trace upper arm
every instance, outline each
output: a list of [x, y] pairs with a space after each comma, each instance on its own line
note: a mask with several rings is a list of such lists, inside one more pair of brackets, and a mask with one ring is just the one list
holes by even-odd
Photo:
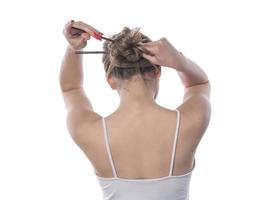
[[186, 122], [190, 123], [194, 133], [199, 135], [198, 139], [199, 138], [203, 135], [208, 126], [210, 120], [211, 112], [211, 105], [209, 100], [210, 98], [210, 84], [208, 81], [207, 83], [196, 85], [189, 87], [185, 88], [185, 92], [183, 100], [183, 102], [177, 109], [179, 110], [187, 116], [186, 121]]
[[101, 116], [95, 112], [94, 112], [91, 104], [83, 88], [77, 88], [72, 90], [64, 91], [62, 93], [67, 113], [67, 117], [66, 121], [68, 129], [73, 139], [75, 139], [81, 135], [82, 134], [83, 134], [85, 128], [88, 123], [95, 120], [100, 118]]
[[210, 82], [208, 81], [209, 82], [205, 82], [205, 83], [192, 86], [188, 87], [185, 87], [184, 101], [188, 98], [194, 95], [197, 95], [202, 96], [208, 100], [210, 99]]

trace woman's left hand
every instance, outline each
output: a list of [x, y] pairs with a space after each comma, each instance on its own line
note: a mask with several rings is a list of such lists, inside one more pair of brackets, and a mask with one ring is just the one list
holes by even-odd
[[[89, 40], [91, 36], [95, 37], [96, 38], [104, 34], [100, 32], [94, 28], [87, 24], [81, 21], [76, 21], [71, 20], [66, 24], [64, 28], [63, 33], [67, 40], [70, 46], [75, 50], [79, 50], [84, 48], [87, 44], [87, 40]], [[72, 27], [75, 28], [77, 28], [83, 30], [84, 32], [79, 35], [74, 35], [72, 32]]]

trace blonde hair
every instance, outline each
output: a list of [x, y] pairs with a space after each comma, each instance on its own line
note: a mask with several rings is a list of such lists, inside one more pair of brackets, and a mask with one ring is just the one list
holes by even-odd
[[125, 26], [122, 31], [114, 35], [110, 38], [114, 41], [105, 41], [103, 45], [103, 49], [107, 53], [103, 54], [102, 61], [104, 65], [104, 69], [106, 73], [106, 78], [110, 75], [114, 76], [120, 79], [128, 79], [135, 74], [139, 74], [143, 75], [147, 72], [157, 70], [161, 70], [160, 65], [155, 65], [151, 63], [146, 59], [142, 55], [142, 51], [138, 47], [139, 43], [152, 42], [149, 38], [140, 32], [140, 28], [131, 29]]

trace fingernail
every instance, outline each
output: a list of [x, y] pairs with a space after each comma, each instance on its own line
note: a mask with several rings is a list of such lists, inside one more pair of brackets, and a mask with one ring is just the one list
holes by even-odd
[[93, 37], [94, 37], [99, 40], [103, 39], [102, 38], [101, 35], [98, 34], [100, 33], [93, 32]]
[[101, 41], [102, 39], [103, 38], [99, 35], [97, 35], [97, 39]]

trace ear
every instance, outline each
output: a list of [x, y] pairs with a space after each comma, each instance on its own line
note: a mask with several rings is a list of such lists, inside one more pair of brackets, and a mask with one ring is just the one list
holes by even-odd
[[161, 74], [161, 70], [155, 70], [154, 73], [156, 77], [156, 78], [160, 78]]
[[110, 86], [113, 90], [117, 89], [117, 83], [115, 79], [111, 76], [110, 75], [107, 79], [107, 81]]

